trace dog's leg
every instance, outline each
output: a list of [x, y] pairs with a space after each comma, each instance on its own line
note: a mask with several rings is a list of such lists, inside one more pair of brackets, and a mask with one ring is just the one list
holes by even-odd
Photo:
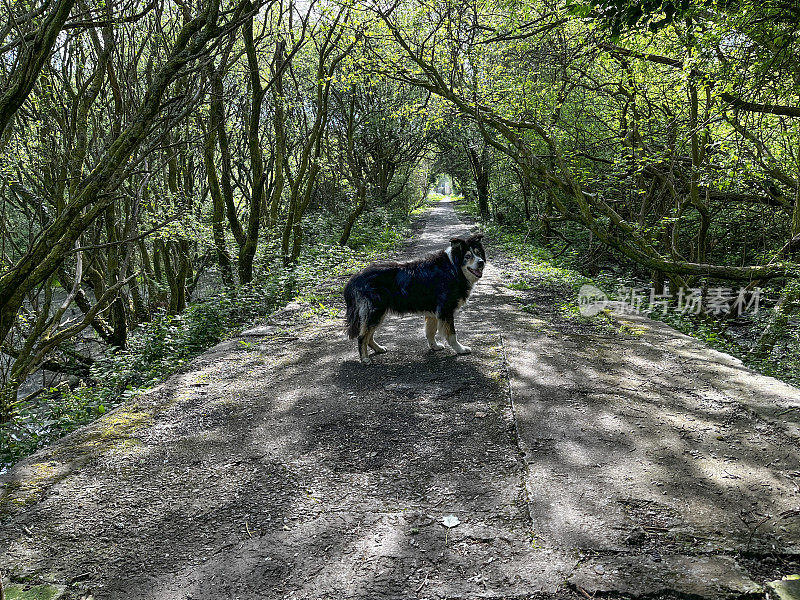
[[365, 333], [366, 337], [366, 347], [371, 348], [375, 351], [376, 354], [381, 354], [386, 352], [386, 349], [378, 344], [374, 339], [375, 334], [382, 323], [386, 315], [385, 309], [383, 312], [379, 311], [374, 311], [369, 317], [368, 324], [368, 328]]
[[376, 328], [371, 329], [367, 335], [367, 343], [368, 347], [375, 351], [376, 354], [381, 354], [387, 352], [386, 348], [380, 345], [374, 340], [374, 336], [377, 330], [377, 326]]
[[435, 338], [435, 335], [439, 326], [439, 320], [435, 317], [429, 316], [425, 316], [425, 334], [431, 350], [437, 351], [442, 350], [444, 346], [438, 343]]
[[460, 344], [457, 338], [453, 319], [445, 317], [439, 320], [440, 328], [448, 343], [455, 352], [460, 355], [469, 354], [472, 350], [468, 347]]
[[360, 359], [362, 363], [367, 365], [372, 364], [372, 360], [369, 355], [368, 347], [368, 340], [371, 338], [372, 330], [368, 330], [365, 335], [359, 336], [358, 340], [358, 344]]

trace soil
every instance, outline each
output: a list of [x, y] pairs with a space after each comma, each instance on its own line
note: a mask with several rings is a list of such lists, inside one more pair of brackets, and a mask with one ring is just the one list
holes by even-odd
[[[669, 598], [764, 598], [764, 583], [800, 570], [800, 390], [747, 370], [738, 361], [662, 325], [638, 316], [614, 315], [592, 321], [565, 317], [558, 307], [572, 290], [534, 283], [528, 291], [508, 288], [519, 267], [487, 242], [489, 265], [471, 300], [455, 318], [460, 339], [474, 351], [468, 357], [427, 350], [421, 317], [389, 318], [377, 338], [390, 351], [364, 367], [339, 322], [296, 302], [275, 314], [268, 323], [211, 349], [161, 386], [26, 459], [0, 479], [0, 571], [16, 590], [47, 584], [65, 598], [121, 599], [304, 598], [446, 598], [571, 599], [597, 596]], [[444, 246], [452, 235], [469, 232], [447, 201], [428, 210], [404, 256], [413, 256]]]

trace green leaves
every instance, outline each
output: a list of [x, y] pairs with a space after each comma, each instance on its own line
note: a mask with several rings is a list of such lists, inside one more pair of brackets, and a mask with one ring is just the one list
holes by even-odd
[[568, 13], [579, 18], [593, 18], [598, 21], [603, 29], [610, 30], [613, 39], [618, 39], [622, 34], [644, 26], [651, 32], [656, 32], [667, 26], [672, 24], [683, 18], [699, 7], [706, 5], [711, 3], [703, 0], [694, 1], [688, 0], [591, 0], [587, 2], [567, 2]]

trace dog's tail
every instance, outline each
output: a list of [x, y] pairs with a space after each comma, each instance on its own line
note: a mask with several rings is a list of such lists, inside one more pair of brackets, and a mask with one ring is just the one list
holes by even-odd
[[361, 317], [358, 297], [358, 293], [354, 288], [352, 282], [348, 282], [344, 290], [344, 295], [346, 304], [345, 329], [346, 334], [350, 339], [354, 339], [358, 338], [361, 332]]

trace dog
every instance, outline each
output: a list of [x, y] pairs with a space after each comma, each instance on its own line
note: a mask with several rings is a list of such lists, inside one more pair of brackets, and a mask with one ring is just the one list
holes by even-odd
[[388, 262], [373, 264], [352, 276], [344, 288], [344, 296], [346, 303], [346, 333], [350, 339], [358, 339], [359, 356], [362, 363], [371, 365], [370, 348], [378, 355], [387, 351], [375, 341], [375, 334], [388, 311], [396, 314], [419, 313], [425, 315], [425, 334], [430, 348], [437, 352], [445, 347], [437, 342], [435, 336], [438, 331], [458, 355], [469, 354], [471, 349], [460, 344], [457, 338], [454, 323], [455, 312], [466, 302], [476, 282], [482, 277], [486, 260], [481, 233], [465, 238], [451, 238], [449, 247], [420, 259], [404, 262]]

